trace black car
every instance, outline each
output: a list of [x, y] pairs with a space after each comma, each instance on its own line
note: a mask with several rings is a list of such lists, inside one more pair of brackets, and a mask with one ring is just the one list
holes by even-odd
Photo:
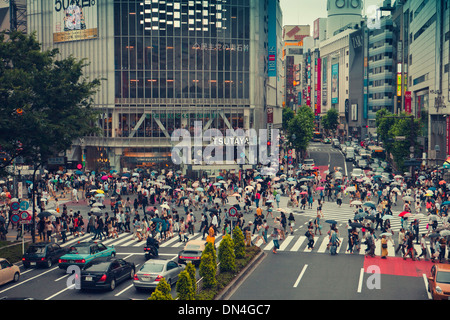
[[42, 266], [50, 268], [53, 264], [58, 262], [59, 258], [67, 253], [68, 251], [67, 249], [62, 247], [55, 243], [36, 243], [30, 245], [27, 250], [24, 254], [22, 258], [22, 263], [25, 268], [33, 267]]
[[102, 258], [97, 258], [88, 263], [81, 271], [81, 280], [80, 282], [82, 290], [91, 289], [103, 289], [114, 290], [117, 284], [128, 279], [133, 279], [135, 271], [135, 264], [124, 260], [110, 257], [104, 257]]

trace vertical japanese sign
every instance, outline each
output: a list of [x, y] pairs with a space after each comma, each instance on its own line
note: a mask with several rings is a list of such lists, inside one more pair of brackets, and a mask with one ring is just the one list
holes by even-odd
[[333, 64], [331, 67], [331, 100], [332, 104], [334, 104], [338, 103], [339, 97], [339, 64]]
[[277, 14], [276, 16], [277, 10], [277, 0], [269, 0], [268, 23], [268, 77], [277, 77]]
[[321, 80], [321, 58], [318, 58], [317, 61], [317, 66], [316, 73], [317, 77], [316, 81], [316, 90], [317, 98], [316, 96], [317, 101], [315, 113], [315, 115], [319, 115], [321, 112], [321, 85], [322, 87]]
[[97, 4], [98, 0], [54, 0], [53, 15], [53, 42], [57, 43], [73, 41], [93, 39], [98, 37], [98, 27]]
[[411, 91], [406, 91], [405, 94], [405, 111], [410, 114], [411, 114], [412, 110], [411, 105]]

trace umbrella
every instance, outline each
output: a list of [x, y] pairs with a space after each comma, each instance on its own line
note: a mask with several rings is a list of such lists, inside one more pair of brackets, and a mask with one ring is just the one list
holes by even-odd
[[95, 191], [99, 194], [103, 194], [106, 192], [102, 191], [104, 190], [98, 189]]
[[93, 213], [97, 213], [101, 212], [101, 209], [99, 207], [95, 207], [91, 209], [92, 214]]
[[440, 235], [443, 236], [449, 236], [450, 234], [450, 230], [444, 230], [440, 232]]
[[205, 190], [203, 188], [199, 187], [195, 189], [197, 191], [202, 192]]
[[440, 234], [438, 233], [433, 233], [427, 236], [430, 238], [436, 238], [440, 237]]
[[94, 196], [97, 198], [105, 197], [105, 195], [103, 194], [99, 194], [101, 193], [97, 194]]
[[442, 181], [439, 181], [440, 186], [441, 185], [446, 184], [446, 181], [444, 180], [440, 180]]
[[354, 205], [362, 205], [362, 202], [358, 200], [354, 200], [356, 201], [352, 201], [351, 204]]
[[39, 218], [49, 217], [52, 216], [52, 213], [51, 213], [47, 211], [42, 211], [44, 212], [40, 212], [37, 216]]
[[101, 179], [102, 180], [104, 181], [108, 179], [108, 176], [102, 176]]
[[321, 187], [317, 187], [316, 190], [324, 190], [324, 187], [320, 186]]
[[365, 204], [364, 202], [364, 206], [371, 207], [372, 208], [376, 208], [376, 205], [375, 204], [370, 202], [366, 202]]
[[381, 236], [391, 237], [392, 235], [393, 234], [389, 232], [385, 232], [383, 233], [382, 233], [378, 236], [383, 237]]
[[166, 204], [162, 204], [160, 207], [162, 208], [169, 209], [171, 208]]
[[104, 205], [101, 203], [95, 202], [97, 203], [95, 203], [91, 206], [96, 207], [101, 207]]
[[351, 186], [349, 187], [344, 191], [352, 192], [355, 192], [356, 190], [357, 189], [353, 186]]
[[366, 214], [368, 213], [363, 212], [356, 214], [354, 217], [354, 219], [358, 220], [362, 218], [364, 218], [368, 215]]
[[382, 218], [382, 220], [392, 219], [394, 217], [391, 215], [384, 215]]
[[370, 216], [367, 216], [364, 218], [372, 221], [375, 221], [376, 217], [372, 216], [368, 215]]
[[446, 201], [442, 203], [441, 206], [450, 205], [450, 201]]
[[435, 215], [431, 215], [427, 217], [429, 218], [429, 220], [437, 221], [438, 219], [439, 218]]
[[408, 212], [409, 213], [411, 212], [404, 211], [402, 212], [397, 216], [401, 217], [405, 216]]
[[403, 200], [406, 201], [415, 201], [413, 200], [415, 199], [410, 196], [407, 196], [403, 197]]
[[360, 228], [364, 226], [360, 223], [351, 223], [350, 226], [354, 228]]
[[98, 217], [102, 216], [102, 212], [100, 211], [91, 211], [91, 215], [92, 213], [93, 215]]
[[337, 224], [337, 221], [333, 220], [327, 220], [324, 222], [331, 224]]

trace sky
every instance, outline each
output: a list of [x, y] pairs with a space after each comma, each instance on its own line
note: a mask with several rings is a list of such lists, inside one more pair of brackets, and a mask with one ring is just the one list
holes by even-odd
[[[280, 0], [280, 3], [283, 14], [283, 25], [305, 25], [309, 24], [311, 27], [311, 34], [313, 30], [313, 21], [319, 18], [327, 18], [327, 13], [326, 9], [327, 7], [327, 0]], [[381, 5], [383, 2], [383, 0], [364, 0], [366, 8], [371, 5]]]

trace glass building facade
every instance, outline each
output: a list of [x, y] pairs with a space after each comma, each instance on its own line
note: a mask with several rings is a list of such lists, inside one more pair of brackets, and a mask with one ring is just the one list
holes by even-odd
[[99, 93], [94, 97], [95, 103], [101, 114], [98, 124], [103, 134], [95, 137], [86, 137], [78, 145], [86, 159], [89, 169], [95, 170], [112, 168], [118, 170], [125, 168], [164, 166], [171, 163], [171, 150], [174, 144], [169, 140], [173, 131], [182, 128], [189, 130], [193, 135], [195, 122], [202, 122], [203, 130], [218, 129], [225, 133], [227, 129], [266, 128], [265, 118], [268, 54], [268, 14], [269, 2], [278, 0], [119, 0], [89, 1], [90, 6], [84, 8], [85, 1], [78, 3], [95, 25], [95, 36], [88, 39], [71, 39], [55, 42], [55, 33], [58, 28], [59, 11], [66, 10], [64, 1], [56, 8], [54, 2], [43, 0], [27, 0], [29, 12], [29, 32], [35, 32], [44, 49], [59, 47], [62, 58], [72, 54], [77, 58], [87, 58], [89, 63], [85, 74], [90, 78], [104, 78]]

